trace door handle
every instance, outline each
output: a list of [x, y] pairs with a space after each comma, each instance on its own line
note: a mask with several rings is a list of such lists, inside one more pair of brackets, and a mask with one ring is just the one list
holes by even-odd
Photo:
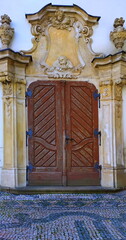
[[73, 141], [75, 139], [68, 137], [70, 136], [66, 136], [65, 138], [66, 142], [67, 145], [69, 142], [69, 141]]

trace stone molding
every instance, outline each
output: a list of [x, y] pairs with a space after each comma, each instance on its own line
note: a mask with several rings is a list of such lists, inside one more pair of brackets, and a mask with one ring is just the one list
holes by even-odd
[[15, 63], [30, 64], [28, 63], [32, 61], [32, 56], [28, 55], [25, 55], [18, 52], [14, 52], [14, 51], [8, 48], [9, 49], [4, 49], [0, 50], [0, 61], [4, 59], [11, 60], [15, 62]]
[[124, 51], [122, 51], [117, 53], [113, 55], [111, 55], [111, 54], [105, 57], [97, 57], [92, 60], [92, 65], [96, 68], [102, 66], [109, 65], [107, 64], [112, 64], [116, 63], [120, 61], [126, 62], [126, 52]]
[[0, 27], [0, 36], [2, 44], [2, 47], [3, 49], [8, 47], [10, 44], [14, 34], [14, 28], [11, 28], [10, 25], [11, 21], [10, 17], [6, 14], [5, 14], [1, 16], [1, 23], [2, 23]]

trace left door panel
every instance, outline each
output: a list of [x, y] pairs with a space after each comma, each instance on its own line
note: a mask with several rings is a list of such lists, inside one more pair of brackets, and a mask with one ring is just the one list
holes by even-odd
[[62, 185], [62, 140], [63, 142], [62, 135], [62, 118], [62, 111], [61, 103], [62, 101], [61, 96], [62, 96], [61, 92], [62, 90], [60, 84], [57, 82], [48, 82], [50, 83], [38, 81], [31, 84], [28, 89], [32, 91], [32, 96], [28, 98], [28, 128], [32, 130], [33, 134], [31, 138], [29, 137], [28, 143], [29, 147], [29, 163], [32, 167], [32, 172], [29, 168], [28, 175], [28, 181], [30, 185]]

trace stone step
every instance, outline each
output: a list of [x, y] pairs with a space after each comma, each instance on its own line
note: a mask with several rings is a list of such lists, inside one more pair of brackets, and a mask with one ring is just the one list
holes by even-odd
[[4, 191], [16, 194], [37, 194], [58, 193], [112, 193], [124, 190], [124, 188], [107, 188], [99, 186], [25, 186], [27, 187], [10, 188], [4, 187], [0, 187], [0, 191]]

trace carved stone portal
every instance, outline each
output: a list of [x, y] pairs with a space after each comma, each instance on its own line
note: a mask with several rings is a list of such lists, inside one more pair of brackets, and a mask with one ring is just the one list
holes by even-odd
[[[103, 58], [98, 57], [94, 59], [95, 54], [91, 49], [91, 37], [93, 33], [93, 26], [98, 23], [99, 17], [92, 17], [75, 5], [67, 7], [63, 6], [55, 6], [49, 5], [35, 14], [25, 15], [31, 24], [32, 34], [34, 37], [32, 50], [25, 52], [32, 54], [32, 62], [30, 56], [26, 56], [16, 53], [9, 49], [0, 50], [0, 81], [3, 87], [3, 105], [4, 127], [4, 161], [1, 177], [1, 185], [14, 188], [26, 186], [26, 167], [28, 163], [25, 132], [27, 131], [25, 100], [25, 91], [30, 82], [52, 79], [64, 79], [63, 84], [68, 80], [88, 81], [95, 85], [100, 90], [101, 96], [101, 107], [99, 110], [99, 129], [101, 132], [101, 146], [99, 146], [99, 159], [102, 166], [101, 175], [101, 182], [102, 186], [116, 188], [126, 186], [126, 168], [124, 162], [123, 154], [125, 147], [123, 150], [123, 130], [126, 128], [122, 126], [122, 117], [124, 112], [122, 105], [122, 88], [126, 81], [126, 53], [122, 52]], [[115, 30], [114, 34], [120, 34], [119, 29], [123, 30], [123, 20], [121, 19], [114, 23]], [[9, 24], [10, 20], [6, 17], [7, 20], [6, 24]], [[63, 115], [66, 109], [61, 109]]]

